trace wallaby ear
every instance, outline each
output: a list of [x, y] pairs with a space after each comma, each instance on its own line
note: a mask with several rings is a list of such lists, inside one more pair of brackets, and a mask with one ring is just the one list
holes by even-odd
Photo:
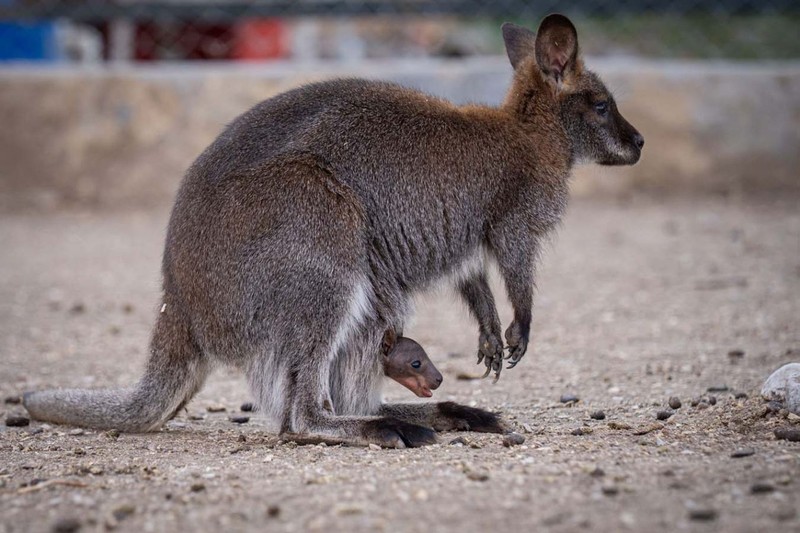
[[381, 352], [383, 356], [387, 356], [391, 353], [395, 346], [397, 342], [397, 334], [393, 328], [389, 328], [385, 333], [382, 342], [381, 348]]
[[531, 56], [535, 50], [536, 35], [531, 31], [518, 25], [507, 22], [502, 25], [502, 32], [507, 54], [511, 63], [512, 67], [516, 70], [521, 62], [527, 57]]
[[574, 72], [577, 66], [578, 58], [578, 45], [577, 32], [571, 21], [565, 16], [558, 14], [551, 14], [543, 19], [537, 32], [535, 44], [535, 51], [537, 63], [544, 74], [552, 79], [558, 84], [568, 75]]

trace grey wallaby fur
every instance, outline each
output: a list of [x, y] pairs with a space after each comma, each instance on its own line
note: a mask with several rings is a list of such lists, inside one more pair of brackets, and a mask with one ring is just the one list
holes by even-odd
[[435, 430], [464, 429], [499, 432], [506, 428], [497, 414], [453, 403], [383, 404], [381, 396], [382, 366], [379, 348], [386, 329], [402, 330], [412, 294], [446, 278], [456, 285], [479, 325], [478, 360], [499, 377], [505, 355], [501, 326], [484, 269], [487, 258], [497, 262], [515, 315], [505, 334], [510, 368], [518, 363], [527, 349], [532, 311], [534, 263], [542, 238], [558, 224], [566, 207], [570, 172], [577, 161], [617, 165], [637, 163], [645, 140], [619, 113], [611, 95], [597, 76], [583, 67], [574, 26], [564, 15], [549, 15], [536, 33], [512, 24], [503, 25], [503, 36], [515, 76], [501, 107], [461, 106], [389, 83], [351, 79], [314, 83], [265, 100], [235, 120], [192, 164], [179, 189], [168, 229], [163, 260], [163, 307], [156, 320], [146, 372], [134, 388], [122, 390], [54, 390], [25, 394], [24, 403], [33, 418], [66, 424], [131, 431], [153, 431], [170, 418], [198, 391], [215, 361], [238, 366], [246, 373], [258, 407], [286, 432], [361, 440], [393, 448], [435, 443]]

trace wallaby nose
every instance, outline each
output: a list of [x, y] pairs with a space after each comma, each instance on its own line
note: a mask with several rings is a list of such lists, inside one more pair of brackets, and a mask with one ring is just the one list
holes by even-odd
[[431, 388], [433, 388], [435, 389], [439, 387], [443, 381], [443, 378], [440, 373], [440, 375], [436, 376], [434, 380], [435, 384], [435, 386]]
[[642, 149], [645, 143], [643, 136], [637, 132], [638, 133], [634, 134], [633, 140], [638, 149]]

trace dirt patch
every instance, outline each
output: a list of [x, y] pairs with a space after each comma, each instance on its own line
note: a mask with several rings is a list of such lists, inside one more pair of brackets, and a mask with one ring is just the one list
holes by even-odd
[[[242, 377], [227, 369], [218, 370], [198, 397], [161, 432], [144, 435], [113, 434], [33, 423], [26, 427], [0, 427], [0, 523], [5, 531], [43, 531], [80, 524], [84, 530], [157, 531], [341, 530], [446, 531], [522, 530], [527, 531], [709, 530], [722, 531], [789, 530], [800, 528], [800, 443], [774, 439], [774, 429], [799, 426], [796, 419], [770, 410], [757, 395], [762, 381], [775, 367], [800, 358], [800, 220], [794, 202], [747, 203], [710, 200], [690, 201], [573, 204], [561, 233], [544, 257], [538, 282], [532, 345], [526, 358], [498, 382], [456, 378], [478, 372], [473, 354], [478, 334], [464, 307], [446, 290], [420, 297], [410, 335], [424, 346], [446, 379], [434, 397], [500, 410], [526, 439], [521, 445], [506, 448], [500, 435], [442, 434], [439, 445], [409, 451], [288, 444], [268, 432], [256, 413], [240, 413], [239, 404], [250, 399]], [[0, 396], [51, 386], [113, 386], [133, 383], [145, 359], [150, 326], [159, 300], [158, 271], [167, 212], [0, 215]], [[413, 401], [410, 393], [392, 383], [386, 387], [389, 399]], [[5, 402], [1, 416], [24, 414], [20, 405]], [[511, 310], [500, 296], [501, 316], [507, 325]], [[682, 400], [680, 409], [668, 407], [673, 395]], [[575, 395], [579, 401], [560, 402], [562, 395]], [[237, 416], [250, 416], [245, 424], [230, 421]]]

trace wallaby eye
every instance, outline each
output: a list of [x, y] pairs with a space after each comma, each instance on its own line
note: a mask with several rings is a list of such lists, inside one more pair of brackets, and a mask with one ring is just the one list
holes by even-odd
[[599, 102], [595, 104], [595, 109], [597, 113], [601, 116], [606, 116], [608, 112], [608, 102], [602, 101], [604, 102]]
[[412, 362], [411, 365], [413, 368], [418, 369], [421, 367], [421, 362], [418, 360], [416, 360]]

